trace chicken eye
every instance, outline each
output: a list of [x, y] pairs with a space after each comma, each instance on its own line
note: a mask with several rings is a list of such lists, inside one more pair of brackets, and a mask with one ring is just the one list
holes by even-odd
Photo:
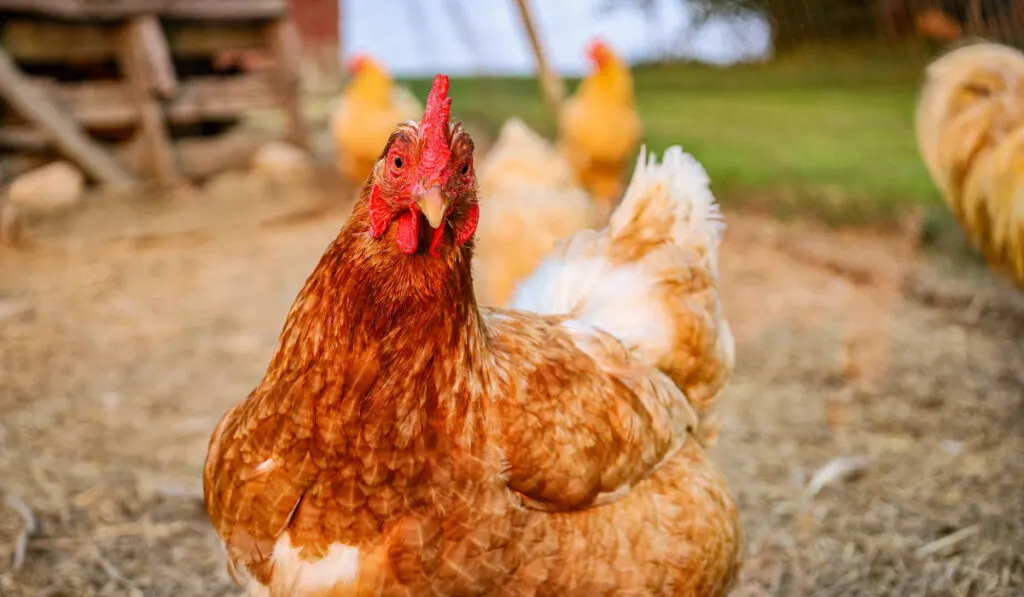
[[393, 160], [393, 164], [395, 169], [397, 170], [401, 170], [403, 166], [403, 161], [400, 156], [395, 156]]
[[469, 169], [469, 165], [467, 161], [462, 167], [461, 170], [461, 174], [464, 175], [468, 174]]

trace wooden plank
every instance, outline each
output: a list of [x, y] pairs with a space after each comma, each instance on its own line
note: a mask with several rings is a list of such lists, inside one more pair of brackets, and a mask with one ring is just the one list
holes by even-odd
[[42, 152], [47, 150], [51, 145], [45, 134], [37, 127], [30, 125], [9, 125], [0, 127], [0, 149], [18, 152]]
[[273, 21], [266, 26], [267, 44], [276, 63], [272, 72], [279, 104], [285, 113], [289, 140], [300, 148], [310, 150], [309, 136], [302, 119], [300, 101], [300, 77], [301, 51], [299, 37], [293, 21], [289, 18], [281, 18]]
[[288, 11], [288, 0], [0, 0], [0, 9], [72, 19], [121, 19], [143, 14], [192, 19], [253, 19], [278, 17]]
[[174, 88], [174, 71], [158, 20], [154, 15], [142, 15], [130, 19], [123, 27], [120, 60], [132, 101], [141, 122], [140, 136], [144, 141], [150, 171], [161, 185], [171, 186], [181, 180], [171, 150], [168, 132], [165, 126], [162, 107], [156, 95], [163, 90], [167, 96]]
[[236, 23], [227, 22], [223, 23], [201, 23], [170, 20], [164, 22], [165, 34], [173, 56], [183, 58], [210, 56], [218, 52], [229, 50], [251, 50], [263, 47], [264, 41], [260, 25], [246, 22]]
[[192, 179], [205, 179], [228, 170], [248, 169], [254, 155], [263, 143], [269, 140], [269, 135], [252, 132], [236, 131], [217, 136], [182, 139], [175, 145], [184, 170]]
[[64, 18], [104, 18], [109, 19], [120, 18], [142, 12], [150, 12], [160, 10], [167, 0], [0, 0], [0, 10], [8, 10]]
[[[114, 59], [118, 52], [118, 28], [114, 24], [94, 21], [86, 23], [11, 17], [0, 30], [0, 43], [18, 60], [24, 62], [93, 62]], [[208, 56], [220, 51], [257, 49], [265, 45], [260, 23], [236, 22], [219, 22], [201, 23], [170, 20], [163, 23], [167, 45], [174, 58], [194, 58]]]
[[346, 39], [345, 34], [348, 15], [345, 0], [337, 0], [338, 4], [338, 40], [336, 57], [338, 68], [339, 82], [343, 84], [347, 83], [348, 74], [347, 70], [342, 66], [345, 64], [346, 58], [344, 51]]
[[164, 99], [170, 98], [176, 91], [177, 82], [170, 51], [159, 21], [153, 15], [145, 15], [138, 18], [137, 33], [137, 42], [144, 69], [148, 76], [148, 87], [149, 91]]
[[0, 95], [24, 118], [44, 131], [60, 151], [76, 163], [88, 174], [99, 180], [114, 186], [128, 186], [135, 183], [134, 177], [100, 146], [91, 139], [73, 119], [62, 110], [38, 87], [32, 84], [20, 71], [5, 49], [0, 48]]
[[[248, 168], [253, 156], [262, 144], [274, 138], [272, 134], [263, 132], [236, 130], [215, 136], [189, 137], [178, 139], [171, 143], [171, 149], [181, 174], [187, 179], [204, 179], [227, 170]], [[54, 160], [54, 147], [40, 130], [29, 125], [0, 127], [0, 148], [21, 149], [24, 153], [0, 158], [9, 165], [9, 173], [19, 174]], [[137, 137], [129, 141], [119, 144], [114, 151], [120, 162], [133, 171], [144, 170], [148, 162], [147, 151], [144, 139]]]
[[2, 45], [16, 59], [23, 62], [95, 62], [113, 58], [116, 54], [118, 37], [116, 27], [103, 23], [94, 23], [86, 24], [11, 17], [6, 20], [2, 29]]
[[33, 78], [32, 83], [48, 95], [79, 123], [87, 129], [105, 129], [134, 125], [138, 120], [138, 110], [131, 100], [130, 91], [122, 82], [112, 81], [100, 81], [80, 83], [58, 83], [48, 80]]
[[173, 100], [168, 108], [168, 118], [177, 125], [215, 119], [228, 119], [240, 117], [250, 110], [273, 107], [276, 101], [272, 82], [268, 74], [254, 73], [229, 77], [197, 77], [180, 85], [181, 91], [178, 97]]
[[[227, 120], [240, 117], [249, 110], [272, 107], [278, 104], [269, 75], [258, 73], [228, 77], [197, 77], [179, 83], [177, 96], [164, 104], [165, 121], [175, 124], [187, 124], [209, 120]], [[111, 129], [131, 126], [139, 121], [139, 110], [133, 102], [129, 89], [120, 82], [104, 81], [56, 84], [47, 80], [33, 79], [43, 88], [79, 122], [89, 129]]]
[[545, 53], [539, 39], [529, 5], [526, 0], [516, 0], [522, 23], [526, 31], [536, 60], [539, 80], [544, 96], [549, 108], [557, 119], [559, 108], [566, 95], [564, 81], [554, 73], [547, 63]]
[[[263, 143], [273, 138], [269, 134], [243, 131], [235, 131], [215, 136], [178, 139], [173, 146], [174, 153], [184, 176], [191, 180], [199, 180], [209, 178], [227, 170], [247, 169], [255, 153]], [[144, 161], [144, 149], [136, 140], [118, 146], [117, 154], [127, 164], [139, 167]]]
[[177, 0], [167, 2], [166, 6], [160, 11], [161, 16], [188, 19], [217, 20], [240, 20], [276, 18], [288, 13], [290, 7], [288, 0]]

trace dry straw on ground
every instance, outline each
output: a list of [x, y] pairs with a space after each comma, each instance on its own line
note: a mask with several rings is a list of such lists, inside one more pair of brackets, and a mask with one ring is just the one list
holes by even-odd
[[[1024, 360], [1022, 296], [1001, 287], [990, 275], [902, 252], [903, 236], [881, 233], [836, 233], [731, 212], [722, 258], [724, 302], [738, 339], [739, 368], [722, 406], [722, 431], [713, 457], [724, 467], [739, 502], [747, 535], [747, 565], [737, 595], [952, 596], [1010, 596], [1024, 592], [1024, 438]], [[0, 254], [0, 487], [0, 596], [236, 595], [201, 504], [200, 471], [209, 434], [224, 410], [250, 390], [263, 372], [290, 301], [346, 214], [331, 184], [290, 185], [241, 179], [226, 180], [185, 203], [98, 201], [73, 218], [29, 230], [31, 249]], [[846, 338], [862, 329], [884, 356], [870, 384], [848, 383]]]

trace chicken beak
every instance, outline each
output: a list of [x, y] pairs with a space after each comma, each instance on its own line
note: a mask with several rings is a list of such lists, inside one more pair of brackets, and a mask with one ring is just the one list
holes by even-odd
[[439, 186], [435, 185], [416, 195], [415, 203], [426, 218], [430, 226], [435, 229], [439, 228], [442, 222], [447, 206], [447, 202], [444, 197]]

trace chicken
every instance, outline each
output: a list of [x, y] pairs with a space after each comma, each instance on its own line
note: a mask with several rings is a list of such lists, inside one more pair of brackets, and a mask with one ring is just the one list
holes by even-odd
[[926, 81], [917, 106], [916, 127], [918, 146], [929, 173], [969, 238], [991, 266], [1006, 275], [1020, 286], [1024, 286], [1024, 54], [1011, 47], [990, 43], [982, 43], [958, 48], [938, 58], [927, 68]]
[[918, 36], [944, 43], [954, 42], [963, 36], [963, 31], [960, 23], [941, 8], [927, 8], [915, 14], [915, 29]]
[[641, 160], [626, 198], [605, 230], [578, 233], [551, 255], [516, 295], [516, 309], [479, 308], [473, 293], [471, 262], [478, 211], [472, 141], [458, 122], [449, 124], [448, 79], [437, 75], [420, 123], [401, 123], [390, 138], [352, 214], [321, 258], [294, 302], [263, 380], [245, 400], [231, 407], [213, 432], [204, 469], [206, 511], [228, 554], [229, 569], [253, 597], [377, 595], [726, 595], [741, 563], [742, 532], [726, 481], [699, 445], [698, 420], [719, 394], [733, 366], [733, 343], [719, 311], [715, 260], [722, 225], [702, 168], [677, 147], [667, 150], [662, 163]]
[[564, 103], [559, 114], [559, 146], [573, 167], [584, 187], [598, 200], [601, 211], [598, 216], [604, 220], [621, 197], [627, 161], [636, 149], [642, 137], [643, 125], [635, 104], [633, 82], [628, 65], [602, 40], [593, 40], [588, 48], [588, 55], [594, 69], [581, 83], [575, 94]]
[[396, 84], [383, 66], [369, 56], [360, 54], [352, 57], [347, 66], [352, 79], [332, 113], [330, 121], [331, 134], [334, 140], [340, 172], [352, 183], [362, 185], [370, 174], [381, 150], [397, 123], [420, 118], [423, 108], [419, 101], [406, 89]]
[[503, 125], [498, 140], [479, 167], [480, 220], [476, 237], [474, 267], [474, 287], [478, 301], [484, 305], [503, 305], [509, 298], [516, 284], [534, 270], [541, 260], [560, 240], [581, 229], [596, 225], [596, 209], [589, 195], [580, 187], [570, 166], [554, 147], [519, 119], [513, 117]]

